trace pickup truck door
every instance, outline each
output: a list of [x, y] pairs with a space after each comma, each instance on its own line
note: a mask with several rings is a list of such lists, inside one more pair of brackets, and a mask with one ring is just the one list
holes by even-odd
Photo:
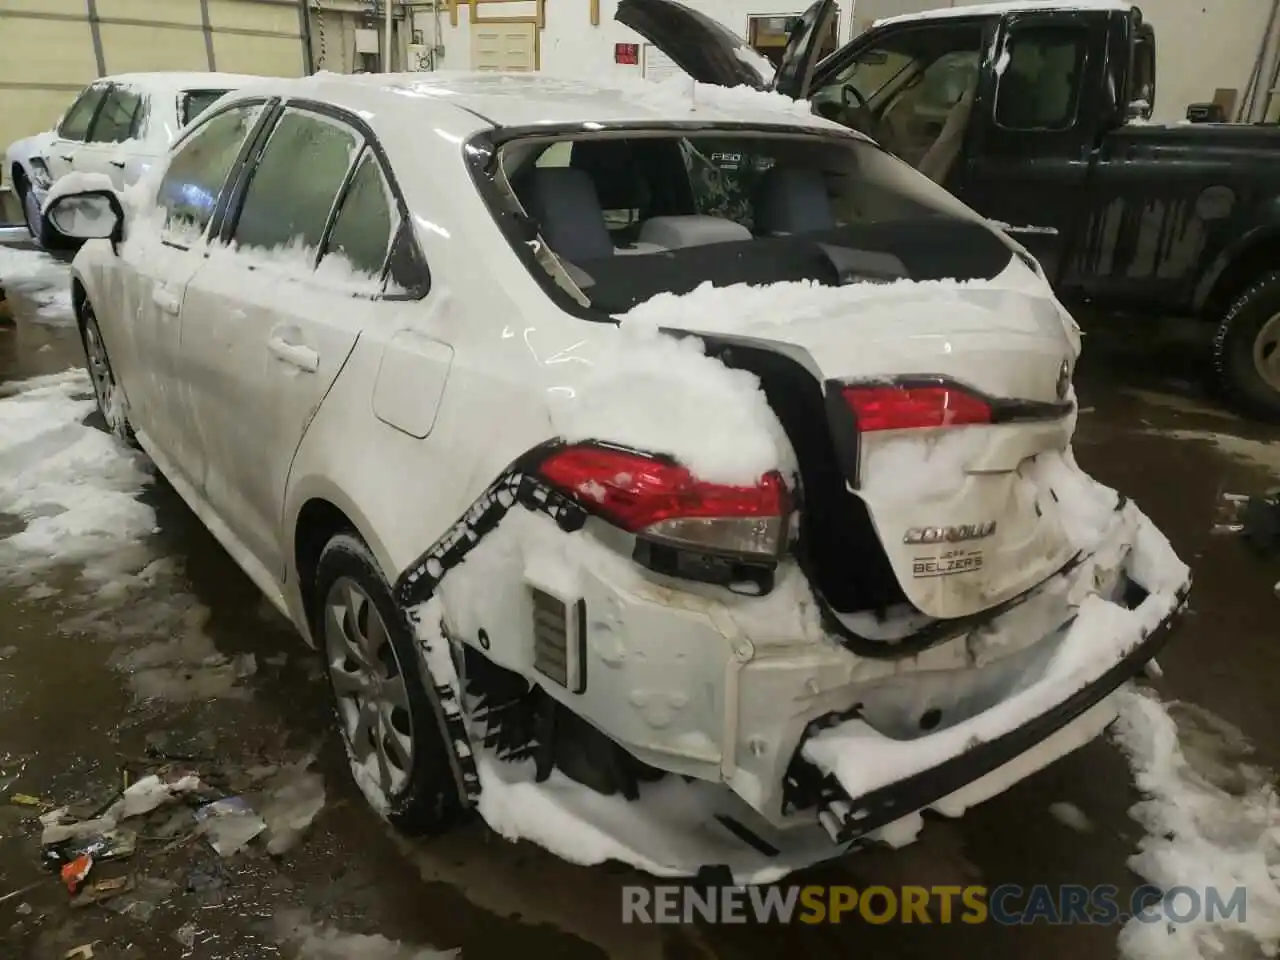
[[77, 172], [106, 175], [117, 190], [127, 187], [125, 172], [133, 150], [129, 142], [135, 139], [146, 110], [146, 99], [137, 91], [123, 85], [112, 84], [84, 144], [77, 150], [74, 167]]
[[1009, 15], [1002, 23], [979, 85], [968, 142], [968, 152], [953, 188], [958, 196], [977, 211], [1000, 224], [1038, 258], [1052, 283], [1060, 279], [1069, 250], [1088, 207], [1087, 188], [1101, 132], [1103, 109], [1099, 95], [1104, 83], [1103, 51], [1107, 50], [1107, 19], [1069, 10]]

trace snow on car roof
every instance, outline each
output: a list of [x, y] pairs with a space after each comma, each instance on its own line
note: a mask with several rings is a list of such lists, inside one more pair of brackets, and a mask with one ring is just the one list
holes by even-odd
[[994, 2], [955, 7], [946, 7], [892, 16], [874, 21], [871, 27], [876, 28], [886, 25], [917, 20], [988, 15], [1001, 15], [1007, 13], [1062, 10], [1069, 11], [1094, 10], [1109, 10], [1126, 11], [1133, 8], [1133, 4], [1127, 0], [998, 0]]
[[363, 107], [369, 103], [363, 92], [373, 90], [406, 98], [420, 97], [455, 106], [497, 126], [528, 126], [536, 124], [670, 122], [685, 120], [795, 126], [848, 133], [847, 129], [813, 114], [807, 102], [743, 87], [729, 88], [694, 83], [690, 77], [680, 76], [659, 82], [636, 79], [602, 81], [542, 74], [443, 71], [434, 73], [340, 75], [324, 73], [294, 81], [282, 81], [275, 91], [289, 96], [289, 87], [314, 95], [319, 91], [336, 103]]
[[121, 74], [99, 78], [99, 83], [118, 83], [157, 93], [193, 90], [238, 89], [265, 80], [261, 76], [211, 72], [168, 72], [158, 71]]

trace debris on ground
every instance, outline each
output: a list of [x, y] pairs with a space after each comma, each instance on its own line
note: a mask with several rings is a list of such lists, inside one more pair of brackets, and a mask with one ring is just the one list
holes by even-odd
[[62, 865], [60, 874], [62, 881], [72, 895], [78, 892], [80, 887], [92, 868], [94, 862], [92, 855], [86, 853], [78, 856], [73, 860]]
[[378, 935], [351, 934], [327, 925], [313, 924], [305, 913], [298, 911], [283, 911], [274, 921], [274, 937], [285, 949], [282, 955], [290, 960], [406, 960], [451, 960], [460, 956], [458, 949], [442, 950], [413, 946]]
[[285, 769], [267, 785], [267, 798], [261, 807], [262, 815], [268, 827], [267, 852], [274, 856], [282, 855], [294, 847], [324, 806], [326, 797], [323, 779], [319, 774], [306, 771], [312, 759], [308, 758]]
[[37, 797], [28, 794], [20, 793], [14, 793], [9, 798], [9, 803], [14, 805], [31, 807], [46, 808], [52, 805]]
[[1055, 802], [1049, 806], [1049, 812], [1057, 820], [1065, 826], [1079, 833], [1087, 833], [1093, 831], [1093, 823], [1085, 813], [1077, 806], [1068, 802]]
[[134, 885], [133, 878], [126, 876], [97, 880], [85, 887], [70, 901], [73, 907], [83, 907], [104, 901], [123, 894], [132, 890]]
[[251, 841], [267, 829], [267, 823], [257, 814], [243, 797], [231, 796], [209, 803], [196, 811], [195, 818], [199, 825], [199, 832], [208, 840], [211, 847], [222, 857], [229, 857], [239, 852]]
[[64, 960], [91, 960], [95, 957], [94, 948], [98, 941], [96, 941], [78, 946], [68, 951], [64, 956]]

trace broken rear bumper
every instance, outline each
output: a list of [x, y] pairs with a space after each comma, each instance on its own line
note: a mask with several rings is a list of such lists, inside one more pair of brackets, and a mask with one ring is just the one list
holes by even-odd
[[[819, 819], [835, 843], [850, 844], [927, 808], [949, 816], [959, 816], [966, 807], [986, 799], [1087, 742], [1115, 717], [1103, 702], [1120, 686], [1141, 672], [1167, 642], [1185, 606], [1189, 583], [1179, 593], [1177, 607], [1129, 652], [1085, 686], [1018, 727], [996, 737], [971, 744], [968, 749], [889, 784], [851, 796], [839, 779], [839, 764], [831, 762], [841, 739], [879, 737], [863, 721], [855, 719], [813, 732], [800, 749], [788, 775], [799, 789], [811, 791], [818, 799]], [[913, 744], [893, 741], [895, 751], [910, 752]], [[857, 724], [864, 729], [853, 731], [844, 728]]]

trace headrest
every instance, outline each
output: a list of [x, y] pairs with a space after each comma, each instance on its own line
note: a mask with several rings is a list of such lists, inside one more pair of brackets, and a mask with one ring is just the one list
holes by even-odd
[[543, 237], [557, 255], [574, 261], [587, 260], [613, 255], [614, 249], [593, 182], [587, 174], [577, 168], [533, 168], [521, 181], [519, 195], [527, 211], [537, 222]]
[[792, 234], [831, 229], [837, 225], [830, 201], [827, 185], [822, 173], [818, 169], [774, 166], [764, 174], [757, 189], [754, 211], [756, 233], [769, 235]]

